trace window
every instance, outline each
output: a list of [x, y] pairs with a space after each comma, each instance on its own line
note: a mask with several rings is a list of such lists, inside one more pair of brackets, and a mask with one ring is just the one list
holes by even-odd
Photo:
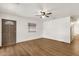
[[36, 32], [36, 24], [34, 23], [28, 23], [28, 32]]

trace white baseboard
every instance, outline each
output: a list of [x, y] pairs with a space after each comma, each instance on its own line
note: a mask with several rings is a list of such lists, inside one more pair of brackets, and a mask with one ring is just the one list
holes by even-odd
[[40, 37], [34, 37], [23, 39], [19, 41], [16, 41], [16, 43], [18, 43], [26, 41], [32, 40], [40, 38], [43, 38], [39, 36]]
[[72, 43], [70, 41], [60, 40], [62, 39], [57, 39], [53, 37], [42, 36], [44, 37], [41, 38], [46, 38], [59, 41], [67, 43]]

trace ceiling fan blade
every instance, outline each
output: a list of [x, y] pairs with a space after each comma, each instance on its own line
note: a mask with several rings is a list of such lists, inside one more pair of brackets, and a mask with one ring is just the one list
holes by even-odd
[[48, 9], [48, 15], [51, 14], [56, 14], [56, 12], [57, 14], [56, 9]]
[[44, 15], [47, 17], [50, 17], [46, 15]]
[[53, 14], [50, 12], [48, 13], [46, 14], [48, 15]]
[[46, 16], [53, 14], [50, 12], [45, 14], [46, 15], [48, 15]]

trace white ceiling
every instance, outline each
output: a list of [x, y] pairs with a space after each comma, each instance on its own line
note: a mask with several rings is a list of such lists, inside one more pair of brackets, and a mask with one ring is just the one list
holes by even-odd
[[6, 13], [15, 14], [20, 16], [29, 17], [37, 17], [34, 15], [37, 15], [39, 10], [42, 10], [44, 8], [48, 10], [48, 11], [54, 13], [50, 16], [53, 17], [53, 16], [57, 18], [58, 17], [72, 16], [74, 16], [79, 17], [79, 3], [0, 3], [0, 12]]

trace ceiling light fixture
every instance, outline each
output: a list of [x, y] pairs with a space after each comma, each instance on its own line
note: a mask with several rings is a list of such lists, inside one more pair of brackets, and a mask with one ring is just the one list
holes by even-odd
[[44, 10], [40, 11], [38, 15], [35, 16], [40, 16], [40, 18], [50, 17], [49, 16], [53, 13], [46, 11], [48, 10]]

